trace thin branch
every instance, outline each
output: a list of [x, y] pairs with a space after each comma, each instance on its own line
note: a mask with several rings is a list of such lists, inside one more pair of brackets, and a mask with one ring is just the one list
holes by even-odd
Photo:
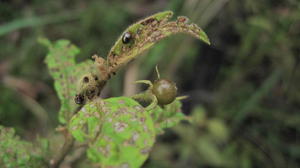
[[[69, 131], [68, 131], [66, 127], [61, 128], [63, 129], [57, 130], [62, 132], [64, 132], [63, 133], [65, 137], [65, 141], [63, 146], [57, 153], [54, 157], [54, 158], [50, 160], [49, 165], [50, 168], [58, 168], [62, 162], [63, 162], [65, 158], [72, 149], [74, 145], [74, 141], [75, 141], [73, 137]], [[75, 109], [73, 115], [80, 111], [82, 107], [83, 106], [79, 106], [79, 107]]]
[[63, 146], [60, 151], [59, 151], [54, 159], [51, 159], [49, 165], [50, 163], [50, 168], [58, 168], [59, 166], [65, 158], [69, 152], [70, 152], [72, 148], [74, 143], [74, 139], [70, 133], [68, 133], [67, 138], [66, 136], [65, 142]]
[[55, 158], [50, 160], [49, 166], [51, 167], [49, 168], [58, 168], [59, 166], [67, 155], [71, 150], [73, 146], [74, 142], [74, 139], [70, 133], [69, 132], [66, 138], [65, 137], [65, 142], [63, 146], [60, 151], [59, 150]]

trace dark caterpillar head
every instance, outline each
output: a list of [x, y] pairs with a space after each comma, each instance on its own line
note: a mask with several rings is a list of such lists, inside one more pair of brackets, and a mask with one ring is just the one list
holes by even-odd
[[177, 93], [177, 88], [175, 83], [169, 80], [163, 79], [157, 79], [153, 84], [152, 93], [156, 96], [159, 105], [166, 105], [171, 103], [175, 100]]
[[132, 36], [130, 32], [125, 32], [122, 37], [122, 42], [125, 44], [127, 44], [131, 42], [132, 40]]
[[80, 94], [77, 94], [74, 99], [75, 103], [81, 105], [85, 103], [85, 99], [84, 95]]
[[90, 74], [84, 75], [80, 81], [79, 86], [79, 90], [74, 99], [75, 103], [81, 105], [85, 103], [86, 101], [91, 100], [98, 96], [99, 96], [103, 86], [104, 86], [103, 82], [101, 82], [97, 76], [91, 73]]

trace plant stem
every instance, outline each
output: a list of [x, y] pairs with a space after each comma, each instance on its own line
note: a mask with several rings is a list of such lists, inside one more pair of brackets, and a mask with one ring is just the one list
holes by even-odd
[[[73, 137], [66, 127], [64, 127], [64, 129], [59, 131], [63, 131], [65, 137], [65, 141], [63, 147], [58, 152], [56, 156], [54, 156], [54, 158], [50, 160], [49, 165], [50, 168], [58, 168], [60, 165], [64, 160], [67, 155], [72, 149], [74, 145], [74, 139]], [[83, 106], [78, 106], [80, 107], [76, 108], [74, 113], [73, 114], [73, 115], [80, 111], [82, 107]]]
[[59, 166], [62, 162], [66, 156], [71, 150], [73, 146], [74, 142], [74, 139], [70, 133], [69, 132], [65, 138], [65, 141], [63, 146], [59, 152], [57, 154], [55, 158], [50, 160], [50, 168], [58, 168]]

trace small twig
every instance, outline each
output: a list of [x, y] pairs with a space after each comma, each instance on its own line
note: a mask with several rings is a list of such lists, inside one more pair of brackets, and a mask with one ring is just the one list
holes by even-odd
[[158, 65], [156, 65], [155, 68], [157, 76], [158, 81], [160, 78], [160, 74], [158, 69]]
[[62, 167], [70, 168], [74, 166], [72, 165], [74, 165], [79, 161], [82, 159], [85, 159], [83, 158], [85, 153], [86, 153], [86, 148], [88, 147], [84, 146], [76, 150], [72, 156], [68, 157], [66, 157], [65, 161], [62, 165]]
[[124, 88], [123, 86], [124, 90], [123, 88], [124, 92], [123, 95], [125, 96], [129, 96], [135, 94], [137, 92], [137, 88], [136, 85], [132, 85], [132, 81], [133, 81], [137, 80], [139, 71], [139, 62], [134, 62], [136, 63], [132, 63], [129, 67], [128, 65], [128, 68], [125, 73], [124, 84]]
[[58, 168], [59, 166], [62, 162], [66, 156], [71, 150], [73, 146], [74, 142], [74, 139], [70, 133], [68, 133], [68, 134], [65, 138], [65, 142], [62, 148], [57, 154], [55, 158], [50, 160], [50, 168]]
[[[67, 155], [72, 149], [74, 145], [74, 139], [70, 132], [66, 129], [68, 128], [62, 127], [64, 128], [58, 128], [57, 130], [64, 133], [65, 141], [63, 147], [58, 151], [56, 156], [52, 159], [50, 160], [49, 165], [50, 168], [58, 168], [60, 165], [64, 160]], [[81, 110], [82, 106], [80, 106], [73, 111], [76, 111], [72, 114], [76, 114], [79, 111]]]

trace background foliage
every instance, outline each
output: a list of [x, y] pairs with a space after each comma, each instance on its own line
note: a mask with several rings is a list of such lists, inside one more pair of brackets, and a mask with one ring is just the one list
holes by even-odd
[[[182, 124], [166, 131], [165, 135], [159, 137], [150, 157], [143, 167], [297, 167], [300, 163], [300, 145], [299, 138], [300, 118], [299, 114], [300, 102], [300, 72], [299, 68], [300, 36], [300, 3], [296, 0], [268, 0], [264, 1], [254, 0], [201, 0], [171, 1], [161, 0], [125, 1], [67, 0], [61, 1], [13, 0], [9, 1], [1, 0], [0, 5], [0, 104], [0, 125], [16, 127], [16, 132], [22, 139], [31, 140], [38, 136], [53, 135], [52, 131], [58, 124], [57, 117], [59, 109], [59, 100], [54, 90], [53, 81], [43, 61], [47, 52], [45, 48], [37, 43], [37, 37], [45, 36], [53, 40], [64, 38], [71, 41], [82, 49], [77, 61], [85, 60], [95, 53], [104, 56], [124, 29], [134, 21], [156, 12], [169, 9], [174, 11], [175, 15], [185, 15], [203, 28], [210, 38], [212, 45], [208, 46], [201, 42], [189, 37], [180, 35], [164, 40], [140, 58], [125, 68], [109, 82], [103, 93], [103, 97], [131, 95], [139, 90], [132, 82], [138, 79], [155, 79], [154, 66], [158, 63], [162, 76], [176, 81], [181, 95], [189, 95], [189, 99], [184, 101], [183, 111], [192, 118], [194, 124]], [[28, 145], [20, 141], [19, 145]], [[61, 140], [58, 136], [56, 144]]]

